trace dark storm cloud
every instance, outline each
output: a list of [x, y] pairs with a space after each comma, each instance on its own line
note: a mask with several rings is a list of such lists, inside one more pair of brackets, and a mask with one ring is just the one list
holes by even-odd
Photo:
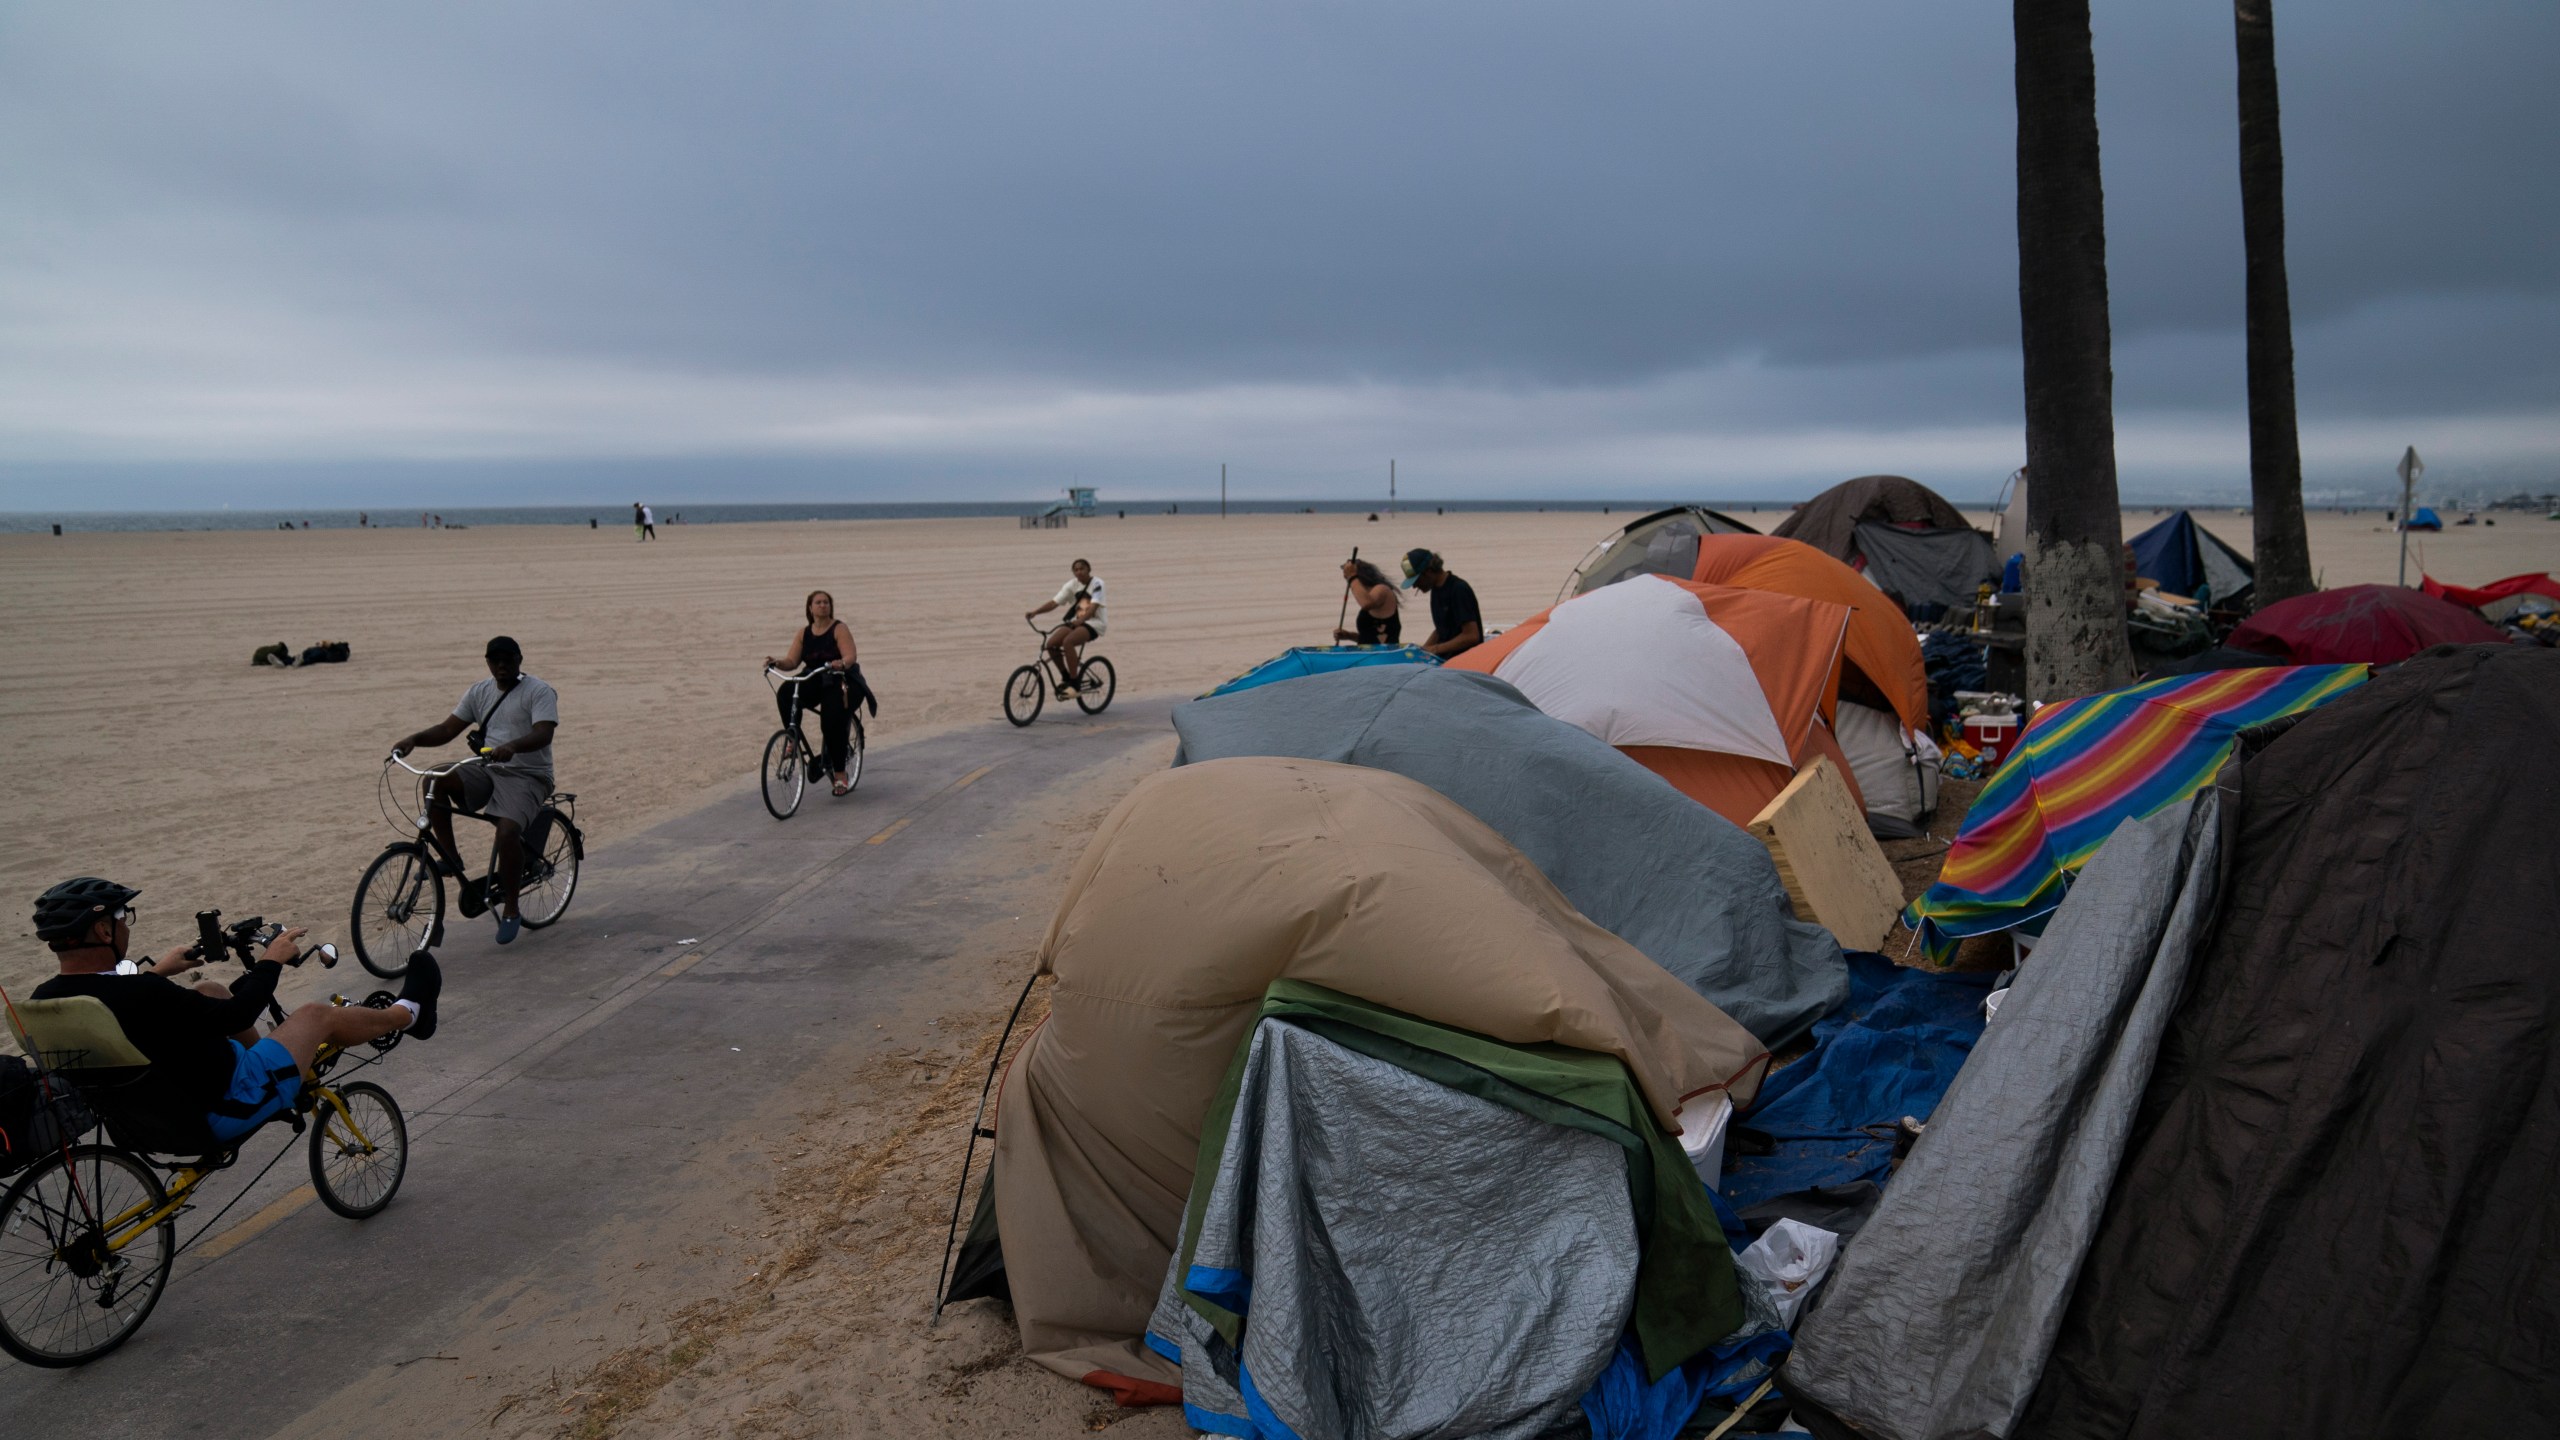
[[[1307, 474], [1371, 442], [1457, 446], [1515, 403], [1525, 453], [1625, 452], [1644, 437], [1878, 434], [1883, 460], [1918, 431], [1961, 432], [1984, 473], [2009, 465], [2018, 416], [2009, 11], [2000, 4], [1176, 4], [19, 7], [0, 33], [0, 367], [21, 398], [0, 404], [0, 456], [584, 454], [817, 450], [1004, 464], [1112, 452], [1108, 425], [1057, 417], [1125, 405], [1134, 464], [1169, 430], [1203, 453], [1300, 437]], [[2550, 432], [2560, 387], [2547, 337], [2560, 304], [2560, 131], [2548, 77], [2560, 16], [2547, 2], [2421, 7], [2345, 2], [2279, 14], [2304, 424], [2521, 412]], [[2228, 0], [2112, 1], [2097, 12], [2118, 378], [2129, 477], [2145, 473], [2145, 417], [2234, 429], [2240, 398], [2238, 215]]]

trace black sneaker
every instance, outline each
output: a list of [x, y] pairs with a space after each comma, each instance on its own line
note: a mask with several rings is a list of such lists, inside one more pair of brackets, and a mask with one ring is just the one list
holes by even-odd
[[458, 903], [461, 915], [466, 919], [478, 917], [489, 909], [486, 877], [479, 879], [466, 880], [459, 888]]
[[441, 987], [441, 969], [434, 956], [425, 950], [418, 950], [410, 958], [399, 999], [416, 1002], [418, 1013], [412, 1024], [400, 1033], [412, 1039], [423, 1040], [432, 1038], [437, 1024], [437, 1003]]

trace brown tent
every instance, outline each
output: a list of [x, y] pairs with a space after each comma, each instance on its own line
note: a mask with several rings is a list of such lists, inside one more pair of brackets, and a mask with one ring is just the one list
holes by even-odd
[[1868, 475], [1841, 482], [1803, 504], [1769, 533], [1805, 542], [1841, 561], [1853, 563], [1859, 552], [1855, 531], [1861, 522], [1940, 529], [1970, 529], [1970, 524], [1954, 505], [1928, 487], [1903, 476]]
[[1105, 821], [1076, 867], [1039, 959], [1054, 980], [1050, 1014], [1008, 1070], [999, 1101], [992, 1188], [1006, 1276], [1027, 1354], [1053, 1370], [1141, 1402], [1177, 1399], [1178, 1371], [1139, 1340], [1163, 1282], [1199, 1153], [1201, 1119], [1272, 981], [1290, 977], [1508, 1043], [1554, 1042], [1621, 1058], [1665, 1129], [1677, 1130], [1682, 1104], [1720, 1093], [1747, 1105], [1766, 1070], [1767, 1056], [1746, 1030], [1632, 947], [1583, 917], [1528, 860], [1490, 828], [1436, 791], [1387, 771], [1290, 758], [1256, 757], [1201, 762], [1148, 778]]

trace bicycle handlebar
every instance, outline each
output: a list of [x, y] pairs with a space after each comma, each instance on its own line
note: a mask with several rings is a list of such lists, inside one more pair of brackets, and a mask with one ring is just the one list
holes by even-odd
[[396, 766], [413, 774], [428, 778], [436, 778], [451, 773], [470, 763], [485, 763], [485, 756], [476, 754], [461, 757], [441, 765], [423, 769], [408, 763], [405, 757], [395, 753], [386, 757], [386, 766]]

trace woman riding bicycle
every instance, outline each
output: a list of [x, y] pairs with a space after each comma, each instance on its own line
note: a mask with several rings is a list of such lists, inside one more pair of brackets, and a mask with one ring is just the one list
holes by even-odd
[[[866, 702], [876, 718], [879, 704], [861, 675], [856, 644], [846, 623], [836, 616], [832, 595], [816, 589], [804, 601], [805, 625], [782, 658], [766, 657], [765, 666], [791, 672], [808, 668], [826, 671], [795, 683], [805, 692], [799, 697], [802, 708], [818, 709], [824, 762], [833, 780], [832, 793], [840, 798], [851, 790], [847, 769], [854, 704]], [[776, 704], [786, 725], [791, 720], [793, 699], [787, 687], [777, 691]]]

